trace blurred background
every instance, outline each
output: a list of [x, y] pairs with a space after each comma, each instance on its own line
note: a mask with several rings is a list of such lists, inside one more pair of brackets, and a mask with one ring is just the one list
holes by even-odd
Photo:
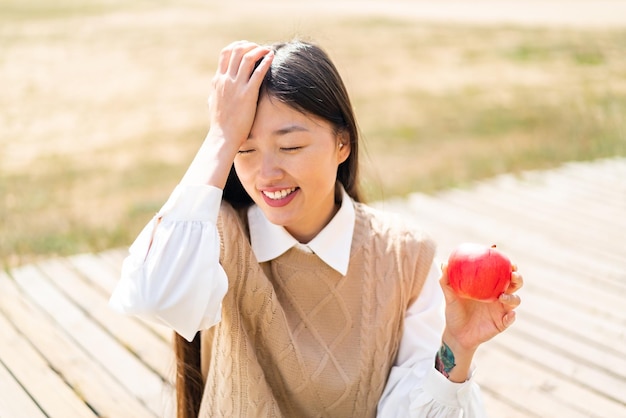
[[220, 49], [233, 40], [246, 39], [262, 43], [301, 38], [318, 43], [331, 54], [349, 89], [362, 131], [364, 188], [369, 200], [377, 201], [414, 192], [431, 193], [500, 174], [555, 167], [562, 163], [626, 155], [626, 4], [613, 1], [607, 8], [592, 0], [507, 2], [337, 1], [332, 2], [268, 1], [139, 0], [131, 2], [116, 0], [0, 0], [0, 262], [8, 268], [42, 257], [73, 254], [128, 245], [165, 200], [182, 175], [208, 129], [207, 92]]

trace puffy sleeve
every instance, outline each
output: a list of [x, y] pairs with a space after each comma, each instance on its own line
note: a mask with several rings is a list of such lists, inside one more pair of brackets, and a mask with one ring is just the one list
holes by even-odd
[[217, 221], [223, 190], [209, 185], [178, 185], [163, 207], [141, 232], [129, 249], [129, 253], [122, 266], [121, 277], [110, 298], [109, 305], [118, 312], [140, 316], [145, 319], [165, 324], [191, 342], [197, 331], [211, 327], [221, 320], [221, 304], [228, 287], [227, 277], [219, 262], [220, 250], [220, 239], [217, 228]]
[[457, 383], [449, 381], [434, 368], [435, 355], [441, 344], [441, 338], [445, 323], [443, 294], [439, 285], [440, 269], [433, 263], [419, 297], [408, 309], [405, 318], [404, 331], [394, 365], [391, 370], [382, 396], [379, 402], [377, 418], [407, 417], [418, 418], [481, 418], [486, 416], [479, 388], [471, 376], [467, 382]]

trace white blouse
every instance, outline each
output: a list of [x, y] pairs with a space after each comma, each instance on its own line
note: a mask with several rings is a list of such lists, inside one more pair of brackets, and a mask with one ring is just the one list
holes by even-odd
[[[190, 341], [197, 331], [210, 328], [221, 320], [221, 303], [228, 286], [228, 279], [219, 262], [220, 240], [216, 225], [222, 194], [221, 189], [205, 185], [179, 185], [163, 207], [139, 235], [131, 246], [122, 267], [121, 278], [110, 299], [110, 306], [118, 312], [135, 315], [165, 324]], [[427, 279], [418, 298], [406, 312], [404, 330], [397, 356], [378, 406], [377, 418], [419, 417], [446, 418], [477, 418], [486, 416], [478, 386], [471, 378], [463, 383], [452, 383], [434, 368], [435, 354], [440, 346], [444, 323], [444, 308], [443, 295], [438, 282], [440, 271], [434, 262]], [[355, 219], [352, 201], [344, 191], [343, 201], [339, 211], [331, 221], [305, 248], [315, 253], [328, 265], [342, 274], [346, 274]], [[252, 206], [248, 212], [252, 248], [259, 262], [267, 261], [277, 257], [295, 245], [303, 246], [282, 227], [270, 223], [258, 207]]]

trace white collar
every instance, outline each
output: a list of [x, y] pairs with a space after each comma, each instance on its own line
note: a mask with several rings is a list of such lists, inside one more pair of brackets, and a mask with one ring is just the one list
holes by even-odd
[[313, 252], [323, 261], [332, 268], [345, 276], [347, 273], [350, 255], [350, 251], [355, 221], [355, 213], [352, 200], [342, 187], [342, 201], [341, 206], [337, 213], [320, 233], [307, 244], [301, 244], [281, 226], [273, 224], [267, 219], [260, 208], [256, 205], [252, 205], [248, 210], [248, 220], [252, 249], [258, 262], [265, 262], [276, 258], [295, 246], [306, 251]]

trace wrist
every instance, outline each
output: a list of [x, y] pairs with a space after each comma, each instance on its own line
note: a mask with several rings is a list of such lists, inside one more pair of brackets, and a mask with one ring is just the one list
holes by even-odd
[[452, 382], [459, 383], [465, 382], [469, 377], [472, 363], [476, 348], [469, 348], [464, 346], [445, 330], [442, 339], [442, 344], [435, 357], [435, 368]]
[[241, 141], [230, 138], [228, 134], [218, 127], [211, 127], [208, 132], [201, 146], [201, 150], [209, 151], [215, 155], [221, 157], [229, 157], [232, 162], [239, 149]]
[[233, 147], [232, 142], [227, 140], [221, 133], [214, 130], [210, 130], [196, 154], [180, 184], [208, 184], [223, 189], [238, 149]]

